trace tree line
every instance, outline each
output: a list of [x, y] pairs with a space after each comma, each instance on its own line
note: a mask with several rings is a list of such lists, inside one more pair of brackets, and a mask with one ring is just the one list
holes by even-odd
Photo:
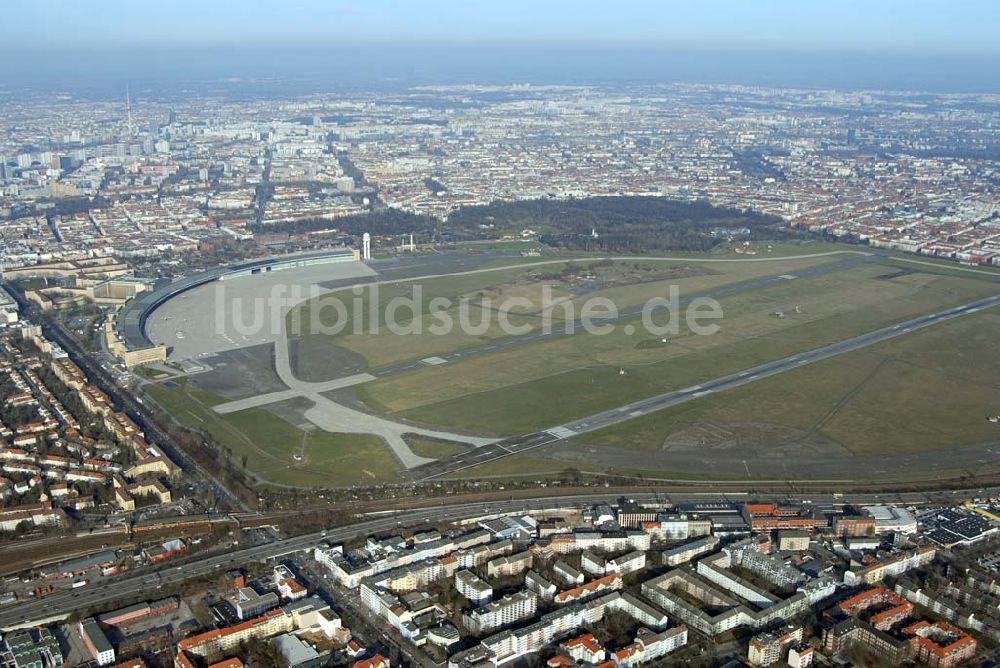
[[431, 216], [415, 214], [395, 209], [381, 209], [334, 220], [310, 219], [252, 227], [255, 232], [301, 234], [334, 226], [350, 235], [359, 236], [365, 232], [378, 236], [392, 236], [412, 233], [420, 237], [441, 241], [442, 232], [465, 238], [492, 239], [529, 229], [536, 230], [542, 243], [559, 248], [605, 252], [652, 252], [664, 250], [705, 251], [720, 243], [726, 230], [748, 230], [752, 239], [780, 239], [803, 234], [788, 229], [778, 217], [747, 210], [715, 206], [705, 201], [681, 201], [663, 197], [624, 196], [619, 197], [594, 197], [566, 200], [544, 199], [492, 203], [487, 205], [463, 206], [450, 213], [446, 221], [442, 222]]
[[705, 251], [718, 244], [722, 237], [714, 233], [721, 229], [738, 230], [749, 229], [751, 236], [758, 238], [777, 238], [790, 235], [783, 227], [779, 218], [751, 211], [714, 206], [705, 201], [681, 201], [663, 197], [630, 196], [626, 197], [597, 197], [569, 200], [551, 200], [545, 199], [495, 203], [483, 206], [461, 208], [449, 216], [448, 224], [469, 231], [488, 225], [498, 233], [518, 232], [526, 228], [538, 230], [540, 242], [551, 246], [571, 249], [613, 252], [634, 252], [666, 250]]

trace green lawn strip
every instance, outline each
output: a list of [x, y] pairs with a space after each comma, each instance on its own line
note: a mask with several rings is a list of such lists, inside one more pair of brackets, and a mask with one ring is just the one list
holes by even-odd
[[405, 439], [414, 453], [419, 456], [437, 459], [447, 457], [461, 453], [466, 452], [469, 448], [459, 444], [411, 435], [407, 435]]
[[399, 465], [384, 443], [379, 437], [371, 435], [333, 433], [316, 430], [307, 435], [302, 462], [291, 462], [291, 453], [289, 453], [289, 466], [270, 468], [262, 472], [263, 477], [276, 484], [307, 487], [335, 487], [384, 482], [396, 482]]
[[278, 484], [339, 486], [368, 482], [394, 480], [399, 465], [379, 437], [365, 435], [336, 434], [318, 430], [307, 432], [303, 462], [295, 462], [294, 457], [302, 448], [302, 430], [266, 409], [260, 408], [220, 415], [211, 410], [211, 406], [226, 401], [221, 397], [183, 385], [173, 388], [150, 384], [146, 389], [163, 408], [180, 421], [194, 428], [206, 430], [216, 441], [231, 451], [235, 462], [240, 465], [245, 455], [249, 472]]
[[893, 341], [844, 355], [679, 406], [654, 413], [573, 439], [582, 444], [637, 449], [659, 449], [670, 435], [701, 424], [723, 424], [733, 430], [741, 424], [765, 422], [816, 434], [831, 440], [860, 455], [943, 450], [1000, 439], [1000, 428], [984, 420], [991, 412], [1000, 413], [995, 399], [1000, 389], [1000, 360], [993, 335], [1000, 323], [1000, 313], [986, 312], [936, 326]]
[[[467, 334], [457, 325], [446, 334], [428, 333], [427, 328], [437, 322], [430, 312], [431, 299], [446, 298], [456, 305], [446, 311], [452, 322], [459, 323], [457, 301], [461, 295], [478, 301], [478, 295], [488, 296], [495, 305], [506, 295], [495, 290], [507, 286], [507, 296], [529, 291], [532, 301], [540, 304], [540, 297], [522, 287], [510, 290], [529, 273], [558, 274], [570, 263], [588, 269], [593, 268], [610, 280], [640, 268], [651, 271], [686, 267], [684, 260], [668, 261], [651, 259], [613, 261], [611, 265], [580, 258], [562, 263], [533, 267], [528, 264], [485, 273], [450, 276], [378, 287], [376, 312], [378, 332], [372, 330], [370, 315], [375, 295], [368, 287], [359, 296], [343, 292], [334, 297], [344, 304], [347, 317], [344, 327], [337, 334], [320, 334], [314, 322], [330, 328], [338, 319], [337, 310], [321, 298], [304, 304], [288, 315], [286, 324], [290, 331], [346, 347], [362, 354], [373, 367], [465, 349], [489, 341], [508, 337], [493, 316], [493, 326], [480, 334]], [[622, 309], [639, 306], [651, 297], [667, 296], [669, 285], [676, 285], [688, 296], [725, 285], [737, 284], [765, 275], [833, 262], [838, 256], [781, 260], [775, 255], [775, 262], [699, 263], [691, 265], [692, 275], [642, 283], [642, 275], [632, 277], [641, 282], [631, 285], [613, 285], [573, 298], [576, 303], [592, 297], [609, 297]], [[411, 298], [418, 283], [422, 294], [421, 304], [422, 334], [400, 336], [388, 330], [385, 317], [386, 305], [396, 297]], [[537, 313], [520, 313], [514, 309], [510, 315], [511, 325], [536, 330], [542, 325]], [[407, 307], [396, 311], [395, 321], [402, 326], [411, 325], [411, 309]], [[553, 298], [572, 297], [571, 290], [557, 282], [552, 289]], [[353, 333], [356, 314], [362, 314], [366, 326], [363, 333]], [[690, 256], [702, 259], [721, 259], [715, 255], [701, 253]], [[553, 312], [556, 322], [562, 317], [563, 310], [557, 308]], [[470, 319], [477, 325], [482, 315], [477, 312]]]

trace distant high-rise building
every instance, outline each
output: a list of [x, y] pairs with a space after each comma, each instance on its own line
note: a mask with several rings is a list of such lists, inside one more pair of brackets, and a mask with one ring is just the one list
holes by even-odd
[[354, 191], [355, 187], [354, 179], [349, 176], [343, 176], [336, 179], [335, 184], [338, 190], [343, 193], [351, 193]]

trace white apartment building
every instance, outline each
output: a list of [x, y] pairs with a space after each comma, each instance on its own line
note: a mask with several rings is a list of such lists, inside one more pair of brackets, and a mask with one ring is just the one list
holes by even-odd
[[521, 591], [467, 612], [463, 616], [463, 624], [469, 632], [475, 635], [481, 635], [489, 633], [506, 626], [532, 617], [536, 613], [538, 596], [532, 591]]
[[485, 605], [492, 601], [493, 591], [492, 586], [469, 570], [463, 570], [456, 572], [454, 580], [458, 592], [477, 606]]

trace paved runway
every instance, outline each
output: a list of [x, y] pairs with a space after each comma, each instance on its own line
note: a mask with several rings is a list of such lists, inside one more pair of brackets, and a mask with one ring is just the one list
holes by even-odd
[[947, 309], [819, 348], [770, 362], [678, 391], [664, 393], [537, 432], [503, 440], [482, 448], [421, 466], [407, 473], [414, 480], [425, 480], [437, 478], [516, 454], [521, 454], [580, 434], [594, 431], [712, 394], [738, 387], [810, 364], [886, 341], [939, 323], [1000, 305], [1000, 294], [960, 306]]

